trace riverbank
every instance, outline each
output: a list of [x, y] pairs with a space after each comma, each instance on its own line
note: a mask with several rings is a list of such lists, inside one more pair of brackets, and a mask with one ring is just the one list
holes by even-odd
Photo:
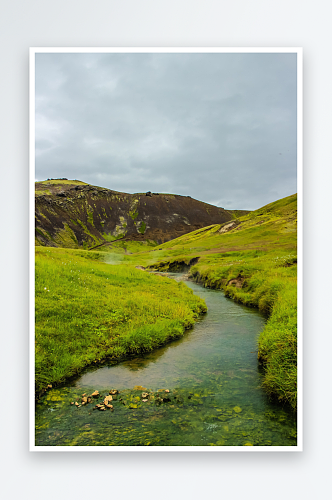
[[251, 307], [257, 307], [268, 319], [266, 326], [258, 338], [258, 359], [265, 369], [263, 387], [269, 395], [283, 403], [288, 403], [295, 410], [297, 406], [297, 196], [294, 195], [273, 203], [236, 220], [231, 224], [215, 225], [196, 231], [160, 246], [150, 253], [149, 267], [163, 271], [186, 269], [196, 260], [190, 271], [192, 279], [206, 287], [223, 290], [226, 296], [238, 302]]
[[134, 265], [122, 264], [120, 256], [107, 257], [109, 261], [118, 265], [105, 264], [105, 253], [66, 249], [37, 247], [36, 252], [36, 294], [35, 361], [35, 384], [36, 395], [40, 394], [50, 385], [54, 386], [79, 373], [86, 367], [95, 363], [99, 363], [106, 358], [115, 359], [134, 354], [150, 351], [184, 334], [185, 330], [192, 327], [195, 321], [207, 309], [204, 301], [197, 297], [186, 285], [135, 269]]
[[222, 272], [223, 278], [215, 277], [215, 268], [204, 267], [204, 262], [192, 268], [191, 275], [195, 281], [211, 288], [223, 290], [226, 296], [249, 307], [255, 307], [268, 317], [267, 324], [258, 339], [258, 361], [263, 364], [265, 371], [263, 386], [267, 393], [280, 401], [289, 403], [294, 410], [297, 405], [297, 294], [296, 267], [295, 257], [291, 255], [281, 260], [266, 255], [255, 259], [254, 267], [250, 265], [250, 261], [247, 257], [245, 267], [239, 263], [225, 263]]

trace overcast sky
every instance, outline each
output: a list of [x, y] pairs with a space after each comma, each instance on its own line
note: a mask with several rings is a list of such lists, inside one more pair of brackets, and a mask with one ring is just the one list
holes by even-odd
[[130, 193], [150, 191], [189, 195], [199, 200], [230, 209], [254, 209], [296, 192], [296, 54], [255, 53], [247, 54], [120, 54], [38, 53], [36, 59], [36, 180], [61, 177], [78, 180], [119, 191]]

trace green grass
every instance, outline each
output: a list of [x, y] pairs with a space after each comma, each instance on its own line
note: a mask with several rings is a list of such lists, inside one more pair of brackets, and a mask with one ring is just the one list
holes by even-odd
[[51, 179], [53, 180], [49, 180], [39, 181], [38, 184], [43, 185], [84, 185], [88, 185], [87, 183], [77, 180], [71, 180], [55, 179]]
[[[258, 309], [268, 318], [265, 328], [258, 338], [258, 356], [265, 369], [263, 386], [268, 394], [296, 408], [297, 392], [297, 196], [293, 195], [237, 218], [239, 225], [227, 232], [222, 232], [225, 224], [208, 226], [158, 246], [153, 243], [118, 241], [109, 247], [105, 246], [95, 251], [61, 249], [36, 247], [36, 386], [38, 391], [49, 383], [60, 382], [69, 376], [79, 372], [83, 367], [108, 357], [121, 357], [133, 353], [150, 350], [182, 334], [185, 328], [192, 325], [196, 317], [205, 307], [201, 300], [193, 295], [185, 285], [136, 270], [135, 265], [141, 265], [165, 271], [175, 267], [179, 270], [195, 258], [200, 258], [191, 269], [192, 278], [208, 287], [220, 289], [233, 300]], [[114, 266], [104, 264], [103, 260], [120, 265]], [[237, 281], [230, 285], [229, 280]]]
[[103, 253], [91, 251], [36, 247], [36, 315], [35, 348], [36, 394], [40, 393], [48, 384], [59, 384], [69, 377], [78, 373], [89, 364], [101, 361], [106, 358], [120, 358], [131, 354], [149, 351], [175, 338], [182, 336], [186, 328], [190, 328], [199, 314], [206, 311], [205, 303], [193, 294], [184, 283], [180, 283], [143, 272], [130, 265], [109, 265], [102, 261], [108, 256]]
[[[267, 393], [283, 402], [289, 403], [295, 410], [297, 403], [297, 225], [297, 196], [293, 195], [265, 206], [260, 209], [238, 218], [240, 225], [225, 233], [220, 232], [225, 225], [213, 225], [185, 235], [156, 247], [149, 255], [141, 253], [136, 256], [147, 265], [163, 271], [188, 263], [193, 257], [199, 257], [198, 263], [191, 268], [191, 277], [205, 286], [223, 290], [226, 295], [236, 301], [251, 307], [256, 307], [269, 318], [266, 325], [258, 340], [258, 356], [265, 368], [264, 387]], [[228, 283], [232, 280], [236, 280], [239, 286]]]

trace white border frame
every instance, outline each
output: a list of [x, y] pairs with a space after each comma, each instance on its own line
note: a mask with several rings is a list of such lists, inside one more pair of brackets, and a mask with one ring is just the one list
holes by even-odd
[[[45, 47], [30, 47], [29, 81], [29, 243], [29, 403], [29, 451], [65, 452], [93, 452], [97, 451], [104, 452], [157, 452], [203, 452], [226, 452], [230, 451], [251, 452], [270, 452], [285, 451], [296, 452], [303, 451], [303, 49], [298, 47], [153, 47]], [[35, 405], [34, 396], [35, 372], [34, 368], [35, 302], [35, 237], [34, 232], [35, 168], [35, 53], [297, 53], [297, 181], [298, 203], [298, 306], [298, 365], [297, 369], [298, 385], [297, 440], [297, 446], [255, 446], [251, 447], [239, 446], [156, 446], [152, 447], [136, 446], [105, 447], [93, 446], [35, 446]]]

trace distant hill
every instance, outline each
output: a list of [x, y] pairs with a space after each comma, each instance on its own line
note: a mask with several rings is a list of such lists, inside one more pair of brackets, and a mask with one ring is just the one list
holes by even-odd
[[[89, 248], [119, 239], [142, 240], [152, 240], [159, 244], [163, 243], [195, 230], [214, 224], [221, 224], [233, 219], [235, 211], [228, 211], [222, 208], [198, 201], [190, 197], [170, 194], [144, 193], [128, 194], [90, 185], [77, 180], [57, 179], [53, 179], [35, 183], [35, 233], [37, 245], [76, 248]], [[249, 213], [245, 211], [236, 211], [236, 215], [242, 214]]]

